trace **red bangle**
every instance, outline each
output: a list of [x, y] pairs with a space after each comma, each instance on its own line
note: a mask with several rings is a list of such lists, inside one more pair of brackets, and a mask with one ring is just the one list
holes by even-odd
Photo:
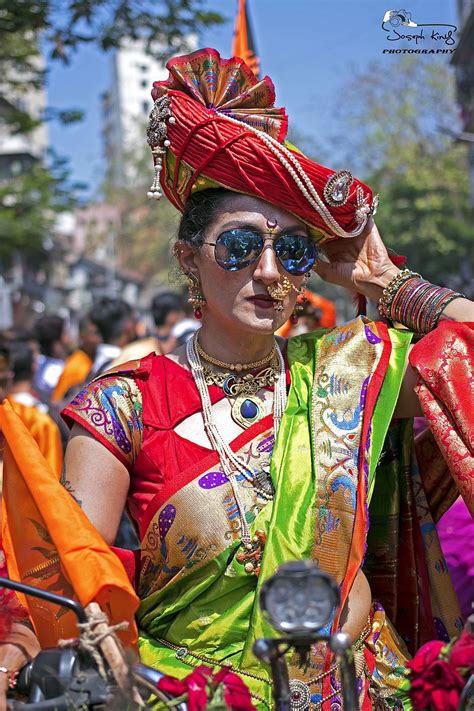
[[13, 672], [9, 671], [6, 667], [0, 666], [0, 673], [3, 673], [7, 675], [8, 681], [8, 687], [13, 690], [16, 686], [19, 673], [19, 671], [15, 671]]

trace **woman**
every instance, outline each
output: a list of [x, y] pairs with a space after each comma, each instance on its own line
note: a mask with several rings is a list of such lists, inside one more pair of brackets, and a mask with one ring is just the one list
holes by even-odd
[[[283, 110], [274, 108], [269, 78], [257, 83], [241, 60], [223, 60], [211, 49], [170, 61], [171, 79], [155, 84], [155, 106], [148, 134], [156, 165], [151, 197], [163, 191], [183, 213], [174, 254], [189, 283], [189, 299], [203, 325], [192, 341], [165, 356], [151, 356], [99, 377], [75, 398], [64, 414], [72, 426], [63, 481], [108, 543], [113, 544], [125, 505], [142, 540], [134, 576], [142, 602], [138, 616], [142, 661], [181, 678], [203, 663], [217, 668], [230, 663], [250, 688], [253, 702], [261, 709], [271, 706], [270, 672], [251, 655], [253, 640], [270, 632], [258, 612], [258, 587], [286, 559], [313, 558], [339, 582], [343, 609], [333, 620], [354, 639], [362, 709], [377, 703], [395, 704], [403, 689], [403, 665], [408, 653], [375, 597], [362, 566], [368, 537], [368, 504], [378, 496], [376, 466], [380, 458], [388, 481], [397, 487], [379, 520], [365, 563], [395, 614], [398, 582], [387, 541], [381, 522], [401, 518], [413, 534], [401, 544], [406, 560], [417, 560], [418, 570], [402, 581], [411, 605], [405, 612], [413, 636], [411, 648], [439, 630], [452, 635], [460, 623], [447, 574], [443, 574], [445, 610], [440, 611], [428, 565], [437, 544], [433, 533], [429, 554], [424, 549], [415, 507], [425, 502], [422, 482], [415, 498], [408, 477], [408, 450], [400, 423], [387, 435], [391, 419], [422, 414], [413, 390], [418, 374], [406, 362], [412, 334], [359, 318], [328, 333], [307, 334], [285, 343], [272, 335], [289, 317], [312, 269], [323, 278], [353, 289], [377, 302], [387, 318], [407, 313], [407, 325], [434, 327], [439, 319], [472, 320], [474, 305], [457, 294], [436, 288], [393, 265], [370, 218], [376, 208], [370, 190], [345, 171], [337, 174], [309, 161], [282, 143], [287, 125]], [[308, 668], [289, 658], [294, 708], [326, 708], [341, 701], [333, 659], [324, 644], [314, 646]], [[316, 242], [324, 242], [328, 262], [317, 259]], [[371, 553], [390, 568], [386, 579]], [[122, 554], [129, 571], [133, 553]], [[426, 615], [418, 618], [421, 597]], [[454, 496], [447, 486], [446, 502]], [[407, 500], [412, 510], [401, 510]]]

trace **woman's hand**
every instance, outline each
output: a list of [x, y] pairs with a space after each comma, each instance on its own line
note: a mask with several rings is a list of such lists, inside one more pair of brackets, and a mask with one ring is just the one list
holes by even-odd
[[[12, 627], [6, 638], [0, 644], [0, 666], [4, 667], [12, 672], [18, 671], [31, 659], [37, 655], [40, 650], [40, 645], [33, 631], [27, 625], [20, 623], [13, 623]], [[0, 671], [0, 711], [5, 711], [7, 707], [6, 697], [8, 690], [9, 675]]]
[[8, 676], [4, 673], [0, 671], [0, 711], [6, 711], [7, 707], [7, 703], [8, 681]]
[[377, 228], [373, 220], [369, 220], [366, 228], [362, 234], [354, 238], [339, 238], [324, 244], [322, 248], [329, 261], [317, 260], [313, 269], [323, 280], [362, 294], [373, 301], [378, 301], [384, 288], [389, 282], [400, 270], [393, 264], [383, 243]]

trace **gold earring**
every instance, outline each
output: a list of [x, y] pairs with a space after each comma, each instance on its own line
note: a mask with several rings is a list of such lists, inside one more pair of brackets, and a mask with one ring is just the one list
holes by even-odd
[[189, 294], [188, 299], [188, 303], [193, 307], [195, 318], [199, 320], [202, 318], [202, 307], [207, 303], [205, 298], [201, 292], [202, 288], [199, 279], [195, 274], [188, 272], [186, 276], [188, 283], [188, 290]]
[[310, 272], [306, 272], [304, 276], [301, 288], [299, 289], [293, 285], [293, 288], [300, 298], [297, 299], [293, 312], [290, 317], [291, 323], [295, 326], [298, 322], [299, 316], [300, 316], [308, 300], [305, 295], [305, 292], [310, 275]]

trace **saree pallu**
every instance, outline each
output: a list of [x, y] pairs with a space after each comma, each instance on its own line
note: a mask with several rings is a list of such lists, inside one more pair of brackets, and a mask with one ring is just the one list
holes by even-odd
[[[240, 547], [238, 510], [232, 491], [215, 455], [182, 473], [178, 481], [154, 497], [141, 524], [142, 554], [139, 592], [142, 601], [138, 614], [141, 660], [181, 679], [199, 664], [232, 665], [249, 686], [254, 703], [260, 708], [272, 707], [269, 670], [252, 655], [254, 639], [276, 635], [262, 617], [258, 601], [261, 584], [286, 560], [311, 558], [338, 582], [343, 606], [357, 574], [364, 564], [377, 600], [388, 606], [395, 623], [404, 616], [403, 605], [414, 606], [406, 631], [411, 649], [437, 632], [452, 635], [461, 625], [456, 601], [443, 560], [410, 443], [410, 429], [405, 422], [389, 429], [406, 364], [411, 334], [387, 329], [384, 325], [359, 318], [329, 332], [320, 331], [290, 340], [287, 350], [292, 382], [277, 441], [273, 444], [270, 418], [264, 418], [231, 444], [254, 472], [269, 465], [276, 494], [272, 502], [259, 501], [254, 489], [243, 478], [237, 483], [251, 531], [264, 530], [266, 537], [259, 578], [248, 574], [236, 557]], [[408, 651], [387, 619], [382, 606], [376, 602], [372, 610], [369, 628], [357, 654], [361, 708], [372, 708], [372, 699], [401, 692], [406, 685], [403, 669]], [[290, 679], [303, 682], [309, 705], [315, 708], [340, 708], [340, 689], [332, 658], [325, 645], [314, 645], [308, 665], [304, 670], [289, 654]], [[374, 525], [369, 537], [369, 502]], [[340, 626], [337, 614], [331, 624], [334, 631]], [[378, 461], [383, 475], [375, 476]]]

